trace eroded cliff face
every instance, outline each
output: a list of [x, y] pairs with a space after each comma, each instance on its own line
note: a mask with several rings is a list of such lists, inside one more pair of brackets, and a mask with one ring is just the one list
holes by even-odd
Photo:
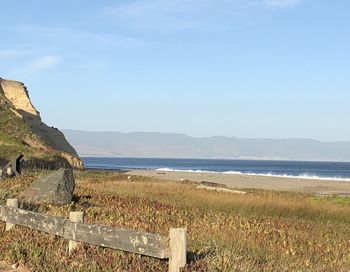
[[55, 128], [47, 126], [41, 119], [40, 114], [33, 105], [29, 97], [27, 89], [23, 83], [11, 80], [0, 79], [0, 92], [2, 92], [7, 100], [6, 102], [9, 106], [10, 110], [20, 118], [22, 118], [29, 127], [33, 134], [25, 137], [22, 140], [31, 147], [43, 149], [49, 152], [54, 151], [60, 153], [60, 156], [64, 158], [75, 168], [83, 168], [83, 164], [75, 150], [68, 142], [62, 132]]
[[29, 97], [28, 92], [26, 88], [23, 83], [15, 81], [10, 80], [6, 80], [0, 79], [0, 83], [2, 90], [3, 90], [6, 97], [13, 105], [17, 110], [22, 110], [29, 113], [34, 115], [35, 116], [39, 116], [39, 113], [32, 104]]

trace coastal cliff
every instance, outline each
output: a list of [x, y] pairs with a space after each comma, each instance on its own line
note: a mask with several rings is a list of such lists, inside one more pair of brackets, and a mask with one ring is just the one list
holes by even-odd
[[52, 168], [54, 164], [58, 167], [68, 164], [75, 168], [83, 168], [83, 164], [74, 148], [67, 141], [63, 133], [56, 128], [47, 126], [42, 120], [40, 114], [33, 105], [31, 101], [26, 87], [23, 83], [11, 80], [7, 80], [0, 78], [0, 161], [6, 160], [19, 153], [24, 153], [27, 164], [36, 167], [47, 167]]

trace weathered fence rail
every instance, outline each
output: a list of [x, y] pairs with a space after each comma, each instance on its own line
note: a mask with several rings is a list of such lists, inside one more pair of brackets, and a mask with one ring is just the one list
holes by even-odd
[[[6, 230], [9, 230], [16, 225], [18, 225], [55, 235], [74, 242], [80, 242], [120, 250], [126, 251], [162, 259], [169, 259], [169, 271], [174, 272], [179, 270], [186, 265], [186, 229], [170, 229], [169, 237], [132, 230], [88, 224], [81, 222], [76, 222], [66, 219], [38, 213], [18, 208], [18, 200], [14, 199], [9, 199], [6, 206], [0, 206], [0, 220], [6, 222]], [[83, 217], [82, 219], [74, 221], [83, 221]], [[74, 247], [70, 245], [70, 249]]]

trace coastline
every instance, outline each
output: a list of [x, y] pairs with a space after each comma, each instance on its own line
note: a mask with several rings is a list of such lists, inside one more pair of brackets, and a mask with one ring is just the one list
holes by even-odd
[[162, 179], [176, 181], [180, 181], [187, 180], [195, 182], [200, 182], [204, 181], [217, 183], [226, 185], [228, 188], [241, 189], [258, 189], [280, 191], [291, 191], [325, 195], [332, 194], [350, 194], [350, 181], [329, 180], [311, 179], [265, 176], [238, 174], [233, 174], [193, 172], [169, 171], [145, 170], [129, 170], [128, 174]]

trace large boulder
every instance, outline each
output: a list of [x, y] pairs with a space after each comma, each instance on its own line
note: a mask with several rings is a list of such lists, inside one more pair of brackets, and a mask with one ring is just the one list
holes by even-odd
[[56, 205], [63, 205], [71, 203], [74, 190], [75, 186], [75, 181], [72, 169], [64, 169], [62, 168], [48, 176], [42, 178], [32, 184], [30, 188], [23, 192], [21, 196], [24, 201], [32, 203], [48, 203]]

